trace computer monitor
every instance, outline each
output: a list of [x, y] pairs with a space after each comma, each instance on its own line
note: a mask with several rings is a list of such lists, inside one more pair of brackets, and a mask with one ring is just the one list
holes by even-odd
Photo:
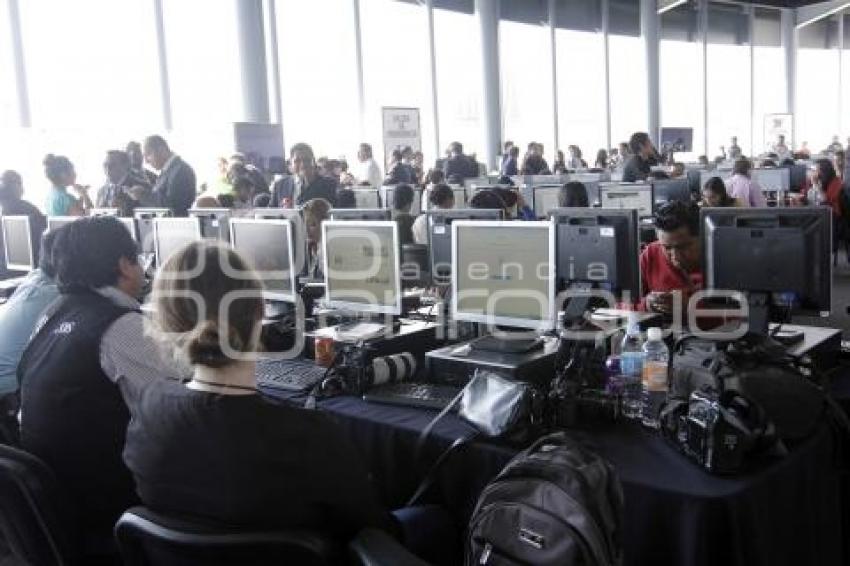
[[248, 258], [264, 284], [264, 299], [275, 301], [295, 302], [297, 294], [297, 273], [294, 268], [295, 254], [293, 246], [293, 226], [289, 220], [277, 219], [232, 218], [229, 223], [230, 239], [232, 247], [241, 254]]
[[188, 211], [189, 216], [199, 219], [201, 226], [201, 233], [203, 238], [225, 241], [229, 241], [230, 231], [228, 226], [231, 215], [231, 210], [226, 208], [193, 208]]
[[547, 185], [542, 186], [533, 186], [533, 207], [535, 215], [538, 219], [543, 219], [547, 217], [550, 210], [558, 208], [560, 204], [560, 199], [561, 185]]
[[542, 332], [556, 327], [555, 294], [555, 224], [547, 221], [516, 222], [508, 221], [461, 221], [452, 223], [452, 313], [454, 320], [535, 330]]
[[623, 302], [634, 303], [640, 298], [640, 277], [639, 262], [640, 246], [637, 211], [633, 209], [628, 210], [589, 208], [556, 208], [550, 214], [556, 226], [556, 286], [558, 291], [586, 289], [602, 289], [610, 292]]
[[119, 212], [119, 208], [110, 208], [91, 208], [88, 215], [94, 217], [99, 216], [118, 216]]
[[326, 287], [325, 300], [328, 307], [349, 311], [377, 314], [401, 315], [402, 300], [400, 266], [400, 248], [398, 244], [398, 224], [393, 221], [331, 221], [322, 222], [325, 283]]
[[654, 201], [652, 184], [648, 183], [619, 183], [617, 184], [601, 184], [599, 190], [601, 207], [611, 209], [636, 209], [640, 218], [652, 217]]
[[[396, 187], [394, 186], [385, 186], [381, 188], [381, 193], [382, 207], [392, 210], [394, 207], [394, 195]], [[421, 213], [421, 188], [412, 186], [414, 195], [409, 212], [411, 215], [416, 216]]]
[[134, 211], [134, 217], [136, 220], [138, 235], [138, 239], [141, 253], [151, 254], [154, 253], [154, 237], [153, 220], [156, 218], [170, 217], [171, 213], [170, 209], [164, 208], [136, 208]]
[[700, 210], [705, 283], [708, 289], [744, 291], [748, 295], [751, 331], [766, 333], [769, 320], [786, 318], [792, 312], [811, 313], [827, 317], [831, 308], [832, 273], [831, 269], [832, 223], [831, 209], [827, 207], [806, 207], [802, 208], [712, 208]]
[[463, 180], [463, 186], [465, 189], [469, 189], [481, 186], [485, 186], [490, 185], [489, 177], [482, 177], [468, 178]]
[[55, 230], [82, 218], [78, 216], [47, 216], [47, 231]]
[[373, 221], [371, 220], [384, 221], [391, 220], [392, 212], [388, 209], [332, 209], [330, 212], [330, 220], [346, 220], [351, 221], [355, 220], [364, 221]]
[[688, 152], [692, 151], [693, 141], [693, 128], [685, 128], [666, 127], [661, 128], [660, 143], [660, 150], [662, 153], [677, 152]]
[[379, 189], [374, 187], [353, 187], [352, 190], [354, 194], [357, 209], [375, 209], [380, 208], [380, 198]]
[[289, 220], [292, 226], [292, 231], [294, 255], [294, 267], [297, 274], [303, 274], [307, 268], [306, 257], [306, 227], [300, 209], [296, 208], [255, 208], [252, 212], [253, 217], [259, 219], [282, 219]]
[[457, 220], [482, 220], [497, 221], [503, 218], [504, 211], [500, 209], [456, 209], [434, 209], [427, 212], [428, 232], [432, 280], [435, 286], [446, 287], [451, 284], [452, 236], [451, 223]]
[[202, 239], [199, 219], [190, 217], [180, 218], [161, 217], [153, 219], [154, 249], [157, 267], [162, 267], [169, 257], [176, 251], [187, 244]]
[[252, 212], [253, 217], [259, 219], [284, 219], [292, 221], [302, 218], [300, 209], [294, 208], [254, 208]]
[[652, 182], [654, 193], [654, 198], [657, 205], [671, 201], [691, 202], [692, 198], [691, 193], [691, 189], [687, 177], [680, 177], [682, 178], [653, 180]]
[[29, 216], [23, 215], [19, 216], [0, 216], [0, 223], [2, 223], [2, 237], [6, 264], [6, 268], [11, 271], [30, 271], [35, 269], [35, 254]]
[[770, 191], [786, 191], [790, 190], [790, 170], [786, 167], [777, 167], [775, 168], [759, 168], [751, 170], [751, 178], [760, 185], [763, 190]]

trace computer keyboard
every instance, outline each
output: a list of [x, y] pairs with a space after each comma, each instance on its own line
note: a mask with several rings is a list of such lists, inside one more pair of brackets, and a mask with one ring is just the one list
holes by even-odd
[[271, 388], [294, 392], [303, 392], [311, 389], [322, 380], [327, 369], [317, 365], [312, 361], [308, 360], [259, 360], [256, 364], [256, 376], [258, 387], [263, 388]]
[[378, 386], [369, 390], [363, 397], [366, 401], [422, 408], [442, 410], [457, 396], [461, 389], [453, 386], [425, 383], [400, 382]]

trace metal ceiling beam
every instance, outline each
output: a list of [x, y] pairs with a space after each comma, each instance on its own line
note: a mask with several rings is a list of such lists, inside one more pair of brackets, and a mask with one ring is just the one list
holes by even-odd
[[796, 28], [799, 29], [828, 17], [833, 15], [847, 8], [850, 8], [850, 1], [844, 0], [832, 0], [830, 1], [800, 7], [796, 9]]

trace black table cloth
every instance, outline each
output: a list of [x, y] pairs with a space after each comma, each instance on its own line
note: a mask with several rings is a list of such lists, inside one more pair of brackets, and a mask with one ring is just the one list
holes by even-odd
[[[841, 505], [832, 431], [825, 427], [783, 459], [764, 463], [752, 472], [730, 478], [716, 477], [704, 471], [655, 434], [632, 424], [619, 424], [572, 432], [615, 466], [623, 486], [625, 498], [623, 541], [626, 565], [669, 565], [674, 566], [728, 565], [732, 566], [827, 565], [841, 564]], [[435, 415], [435, 411], [367, 403], [355, 397], [337, 397], [321, 401], [318, 406], [339, 421], [366, 458], [384, 502], [391, 508], [403, 506], [419, 483], [426, 467], [413, 461], [418, 434]], [[429, 501], [444, 503], [464, 526], [480, 492], [520, 448], [477, 439], [453, 454], [439, 470], [437, 483], [429, 493]], [[427, 462], [431, 462], [457, 438], [472, 435], [474, 429], [452, 414], [436, 425], [427, 443]]]

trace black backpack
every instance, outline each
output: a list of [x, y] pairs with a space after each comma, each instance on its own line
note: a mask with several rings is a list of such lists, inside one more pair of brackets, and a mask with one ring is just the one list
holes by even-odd
[[612, 566], [620, 564], [622, 555], [620, 542], [623, 505], [622, 489], [618, 478], [610, 463], [561, 432], [544, 437], [512, 459], [495, 479], [483, 491], [479, 498], [470, 523], [466, 554], [466, 566], [532, 564], [536, 566]]

